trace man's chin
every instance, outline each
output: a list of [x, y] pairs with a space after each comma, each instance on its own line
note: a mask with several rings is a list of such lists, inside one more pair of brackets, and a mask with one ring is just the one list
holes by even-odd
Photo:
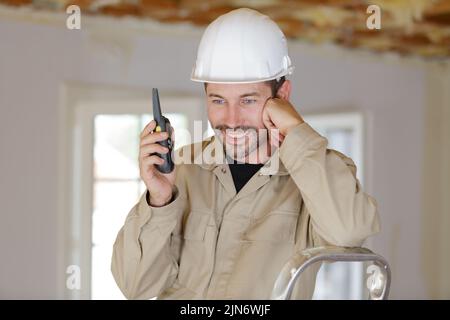
[[249, 149], [248, 146], [246, 147], [243, 145], [234, 145], [226, 144], [225, 148], [224, 149], [226, 155], [230, 158], [239, 162], [245, 162], [249, 159], [249, 155], [254, 151], [258, 149], [256, 148]]

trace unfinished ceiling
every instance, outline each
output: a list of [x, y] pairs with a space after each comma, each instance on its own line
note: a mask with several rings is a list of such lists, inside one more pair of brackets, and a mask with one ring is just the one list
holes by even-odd
[[[243, 7], [253, 8], [271, 17], [283, 30], [288, 38], [299, 39], [314, 43], [333, 42], [347, 47], [368, 49], [379, 52], [393, 51], [402, 54], [413, 54], [435, 59], [450, 57], [450, 0], [296, 0], [215, 0], [207, 1], [185, 0], [0, 0], [0, 3], [12, 6], [31, 6], [39, 10], [65, 11], [67, 5], [76, 4], [81, 8], [82, 14], [97, 15], [105, 15], [117, 17], [132, 16], [142, 19], [153, 19], [167, 24], [190, 23], [200, 26], [206, 26], [218, 16], [236, 8]], [[370, 4], [377, 4], [381, 9], [381, 30], [369, 30], [365, 23], [370, 14], [365, 11]]]

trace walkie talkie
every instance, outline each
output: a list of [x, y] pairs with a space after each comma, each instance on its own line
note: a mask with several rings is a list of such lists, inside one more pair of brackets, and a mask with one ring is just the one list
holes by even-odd
[[155, 132], [168, 132], [169, 136], [168, 139], [158, 142], [157, 143], [169, 149], [168, 153], [163, 154], [155, 153], [165, 161], [162, 165], [156, 165], [156, 168], [162, 173], [168, 173], [172, 172], [174, 168], [174, 164], [172, 160], [172, 149], [173, 147], [171, 137], [171, 129], [170, 122], [167, 118], [162, 115], [161, 111], [158, 90], [159, 89], [153, 88], [152, 92], [153, 96], [153, 114], [156, 125]]

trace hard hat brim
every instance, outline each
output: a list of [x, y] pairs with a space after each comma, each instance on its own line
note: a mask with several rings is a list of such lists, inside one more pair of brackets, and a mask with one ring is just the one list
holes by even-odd
[[277, 74], [270, 77], [265, 78], [245, 79], [222, 79], [203, 77], [198, 77], [194, 76], [195, 68], [193, 70], [191, 76], [191, 81], [205, 83], [218, 83], [229, 84], [236, 83], [234, 84], [254, 83], [263, 82], [272, 80], [280, 78], [280, 77], [292, 74], [294, 70], [294, 66], [290, 66], [287, 70], [283, 70]]

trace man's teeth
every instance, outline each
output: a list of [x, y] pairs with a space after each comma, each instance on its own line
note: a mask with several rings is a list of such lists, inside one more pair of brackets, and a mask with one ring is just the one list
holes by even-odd
[[240, 138], [245, 136], [245, 132], [228, 132], [227, 130], [226, 135], [232, 138]]

